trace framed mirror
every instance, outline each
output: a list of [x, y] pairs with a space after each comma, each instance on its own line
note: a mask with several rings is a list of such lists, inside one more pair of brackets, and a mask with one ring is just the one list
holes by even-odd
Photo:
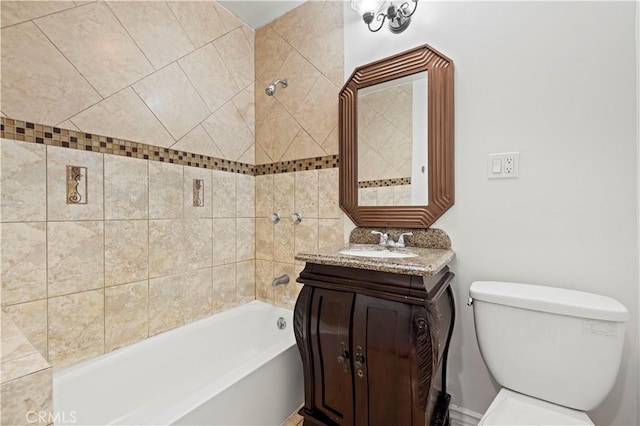
[[454, 204], [453, 113], [453, 62], [429, 46], [423, 46], [360, 67], [355, 70], [341, 91], [339, 98], [340, 158], [340, 206], [356, 225], [367, 227], [427, 228]]

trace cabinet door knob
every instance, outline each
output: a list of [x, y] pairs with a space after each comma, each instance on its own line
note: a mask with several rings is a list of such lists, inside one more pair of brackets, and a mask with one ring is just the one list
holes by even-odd
[[356, 352], [354, 358], [354, 366], [356, 370], [356, 373], [359, 378], [363, 378], [364, 376], [364, 368], [365, 358], [363, 354], [363, 350], [361, 346], [358, 345], [356, 348]]
[[338, 362], [342, 367], [345, 372], [348, 372], [348, 364], [349, 354], [346, 350], [346, 346], [343, 341], [340, 344], [340, 350], [339, 354], [337, 358]]

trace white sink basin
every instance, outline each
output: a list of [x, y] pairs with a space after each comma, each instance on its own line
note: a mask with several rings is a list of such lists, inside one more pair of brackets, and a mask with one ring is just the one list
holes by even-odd
[[417, 257], [417, 255], [413, 253], [392, 251], [388, 250], [389, 249], [383, 250], [359, 249], [343, 249], [339, 253], [344, 255], [365, 257], [376, 258], [408, 258]]

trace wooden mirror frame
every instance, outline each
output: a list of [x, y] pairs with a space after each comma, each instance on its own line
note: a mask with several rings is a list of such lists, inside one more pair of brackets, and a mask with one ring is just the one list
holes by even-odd
[[[357, 226], [371, 227], [428, 228], [454, 204], [454, 137], [453, 61], [426, 44], [417, 48], [356, 68], [342, 89], [339, 95], [339, 150], [340, 158], [339, 181], [339, 194], [340, 206]], [[358, 206], [358, 158], [357, 143], [358, 139], [357, 112], [358, 105], [357, 98], [358, 90], [366, 87], [418, 73], [427, 71], [428, 83], [428, 206]]]

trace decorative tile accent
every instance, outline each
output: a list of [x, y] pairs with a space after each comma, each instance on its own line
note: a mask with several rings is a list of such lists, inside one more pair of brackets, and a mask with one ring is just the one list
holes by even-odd
[[249, 175], [265, 175], [317, 169], [325, 169], [339, 167], [339, 155], [332, 155], [255, 165], [213, 157], [120, 139], [87, 133], [19, 120], [4, 117], [0, 117], [0, 138], [84, 151], [115, 155], [161, 162]]
[[66, 148], [71, 148], [77, 150], [102, 153], [162, 162], [250, 175], [255, 175], [255, 166], [239, 162], [192, 153], [105, 136], [97, 135], [14, 119], [4, 117], [0, 117], [0, 138]]
[[66, 165], [66, 172], [67, 192], [66, 203], [69, 204], [87, 204], [87, 167]]
[[339, 167], [339, 155], [329, 155], [331, 156], [317, 157], [279, 162], [268, 164], [255, 165], [256, 170], [255, 171], [256, 176], [261, 175], [284, 173], [308, 170], [321, 169]]
[[200, 179], [193, 179], [193, 207], [204, 207], [204, 180]]
[[378, 180], [362, 181], [358, 182], [358, 187], [361, 188], [385, 187], [394, 186], [407, 185], [411, 185], [411, 177], [405, 177], [401, 178], [385, 179]]

